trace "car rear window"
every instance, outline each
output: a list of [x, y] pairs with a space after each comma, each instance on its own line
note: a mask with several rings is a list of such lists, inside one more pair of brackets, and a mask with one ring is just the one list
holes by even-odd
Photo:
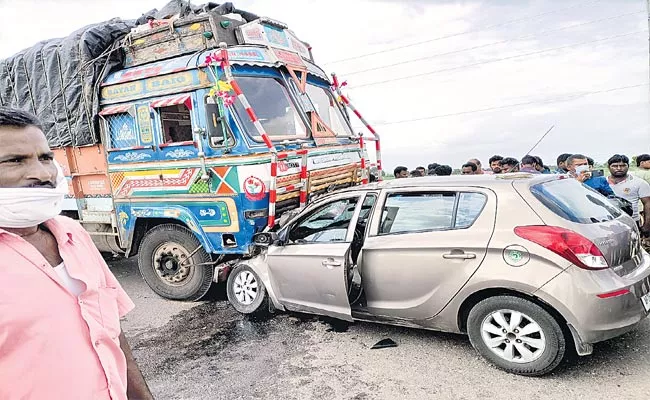
[[586, 224], [599, 223], [615, 219], [622, 215], [622, 212], [611, 204], [608, 199], [597, 192], [585, 186], [573, 179], [561, 179], [538, 184], [531, 187], [532, 194], [543, 204], [557, 215], [572, 222]]

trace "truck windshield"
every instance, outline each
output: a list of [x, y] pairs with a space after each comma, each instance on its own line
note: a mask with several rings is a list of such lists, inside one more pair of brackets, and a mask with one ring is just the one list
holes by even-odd
[[[268, 77], [237, 77], [236, 80], [252, 107], [260, 122], [272, 140], [303, 138], [307, 136], [306, 128], [291, 100], [287, 91], [278, 80]], [[238, 99], [234, 104], [234, 109], [239, 120], [248, 134], [256, 140], [261, 141], [262, 139], [258, 134], [245, 109]]]
[[317, 113], [328, 126], [338, 136], [352, 136], [352, 132], [348, 124], [339, 107], [336, 105], [334, 97], [325, 89], [314, 85], [308, 84], [306, 88], [306, 92], [315, 108]]

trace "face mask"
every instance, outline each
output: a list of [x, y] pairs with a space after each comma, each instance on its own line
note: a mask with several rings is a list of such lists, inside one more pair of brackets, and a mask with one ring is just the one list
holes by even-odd
[[46, 221], [55, 217], [61, 213], [64, 197], [68, 192], [68, 186], [67, 181], [59, 164], [55, 162], [58, 171], [56, 184], [56, 188], [0, 188], [0, 227], [7, 228], [27, 228], [36, 226]]
[[587, 165], [579, 165], [581, 166], [576, 166], [575, 171], [576, 169], [576, 174], [579, 175], [585, 172], [589, 171], [589, 166]]

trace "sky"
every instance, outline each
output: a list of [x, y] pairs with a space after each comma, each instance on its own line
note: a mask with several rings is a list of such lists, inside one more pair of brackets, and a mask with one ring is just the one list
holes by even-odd
[[[236, 7], [287, 23], [299, 38], [310, 43], [317, 63], [329, 73], [336, 72], [348, 85], [346, 91], [352, 102], [381, 135], [383, 160], [386, 170], [402, 164], [410, 168], [435, 162], [448, 164], [457, 168], [470, 158], [478, 157], [486, 166], [489, 157], [496, 154], [521, 158], [553, 127], [532, 152], [551, 165], [560, 153], [584, 153], [601, 162], [616, 152], [631, 155], [650, 152], [649, 55], [647, 10], [644, 0], [287, 0], [280, 2], [258, 0], [233, 0]], [[163, 8], [165, 0], [114, 0], [110, 1], [78, 0], [0, 0], [0, 57], [6, 57], [43, 39], [65, 36], [80, 26], [116, 17], [134, 18], [153, 8]], [[354, 119], [355, 130], [363, 132], [363, 125]]]

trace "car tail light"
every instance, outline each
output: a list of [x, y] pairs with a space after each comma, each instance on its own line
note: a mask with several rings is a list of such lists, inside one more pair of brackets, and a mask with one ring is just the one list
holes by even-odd
[[625, 295], [630, 293], [629, 289], [622, 289], [613, 292], [598, 294], [597, 297], [604, 299]]
[[551, 226], [521, 226], [514, 229], [515, 234], [525, 239], [533, 242], [557, 254], [581, 268], [589, 270], [600, 270], [610, 268], [600, 249], [592, 242], [583, 236], [573, 231], [559, 227]]

